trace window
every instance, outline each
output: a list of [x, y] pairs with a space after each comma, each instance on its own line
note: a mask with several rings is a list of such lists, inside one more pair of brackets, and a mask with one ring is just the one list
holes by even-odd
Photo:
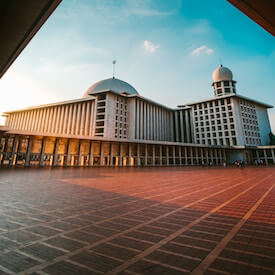
[[230, 88], [225, 88], [225, 93], [230, 93]]
[[218, 82], [216, 83], [217, 87], [221, 87], [221, 82]]
[[224, 81], [224, 86], [229, 86], [229, 81]]
[[231, 103], [231, 99], [229, 98], [227, 98], [227, 104], [230, 104]]

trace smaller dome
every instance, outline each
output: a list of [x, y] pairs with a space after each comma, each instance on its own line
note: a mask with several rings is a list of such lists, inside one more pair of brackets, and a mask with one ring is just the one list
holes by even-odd
[[103, 80], [97, 82], [90, 87], [85, 93], [82, 97], [86, 97], [95, 93], [105, 90], [111, 90], [117, 93], [121, 93], [132, 94], [138, 94], [138, 93], [135, 88], [128, 83], [119, 79], [115, 78], [111, 78]]
[[233, 79], [233, 75], [231, 71], [231, 70], [226, 67], [224, 67], [221, 65], [216, 69], [215, 69], [212, 75], [213, 81], [213, 82], [226, 81], [231, 81]]

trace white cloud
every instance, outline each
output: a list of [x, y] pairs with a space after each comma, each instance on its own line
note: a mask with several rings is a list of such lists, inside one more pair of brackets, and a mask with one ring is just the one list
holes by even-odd
[[147, 40], [146, 39], [143, 43], [143, 47], [145, 51], [145, 52], [149, 53], [153, 53], [161, 46], [158, 44], [154, 44], [151, 42]]
[[199, 56], [202, 53], [204, 53], [208, 55], [211, 55], [214, 51], [213, 49], [206, 46], [207, 45], [203, 45], [199, 47], [192, 51], [191, 55]]

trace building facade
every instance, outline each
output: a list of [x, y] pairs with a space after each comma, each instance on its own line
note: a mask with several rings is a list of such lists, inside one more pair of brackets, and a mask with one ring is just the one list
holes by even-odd
[[16, 165], [27, 166], [37, 165], [42, 166], [132, 166], [155, 165], [184, 165], [217, 164], [229, 163], [235, 160], [240, 160], [250, 163], [256, 160], [262, 160], [266, 163], [275, 163], [274, 148], [269, 145], [270, 125], [267, 110], [273, 106], [238, 95], [232, 73], [228, 68], [220, 66], [213, 73], [214, 98], [183, 105], [173, 109], [143, 97], [130, 84], [116, 78], [112, 78], [100, 81], [91, 86], [80, 99], [32, 107], [26, 109], [7, 112], [3, 114], [6, 118], [5, 126], [0, 128], [1, 147], [0, 164], [12, 166]]

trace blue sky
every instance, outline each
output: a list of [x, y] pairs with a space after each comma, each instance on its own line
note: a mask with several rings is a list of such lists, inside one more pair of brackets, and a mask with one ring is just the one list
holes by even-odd
[[[116, 72], [117, 77], [130, 83], [144, 96], [171, 107], [189, 102], [212, 97], [213, 93], [211, 83], [213, 70], [221, 63], [230, 68], [237, 83], [237, 92], [242, 95], [275, 105], [275, 38], [226, 1], [220, 0], [202, 1], [177, 0], [63, 0], [59, 6], [0, 81], [0, 91], [4, 98], [0, 103], [0, 112], [29, 106], [82, 97], [86, 89], [95, 82], [112, 76], [112, 59], [117, 59]], [[275, 131], [275, 111], [271, 110], [270, 115], [273, 131]]]

